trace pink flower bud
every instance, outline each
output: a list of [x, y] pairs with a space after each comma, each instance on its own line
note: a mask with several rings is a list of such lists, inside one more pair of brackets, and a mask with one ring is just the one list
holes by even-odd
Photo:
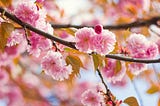
[[98, 34], [102, 33], [103, 27], [103, 26], [99, 24], [95, 26], [94, 29], [97, 34]]

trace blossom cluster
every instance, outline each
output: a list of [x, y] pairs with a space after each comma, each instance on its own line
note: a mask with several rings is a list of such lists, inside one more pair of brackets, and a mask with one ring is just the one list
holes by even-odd
[[96, 52], [103, 55], [110, 53], [112, 50], [113, 52], [114, 46], [116, 41], [115, 34], [108, 30], [103, 30], [103, 27], [100, 25], [96, 25], [98, 26], [95, 26], [94, 30], [91, 28], [85, 28], [87, 27], [79, 29], [75, 34], [76, 41], [76, 45], [75, 45], [77, 49], [81, 50], [79, 51], [88, 52]]
[[[104, 76], [107, 80], [109, 82], [114, 84], [115, 83], [119, 81], [123, 81], [122, 80], [124, 77], [126, 73], [126, 69], [125, 62], [120, 61], [122, 62], [120, 62], [121, 68], [122, 69], [118, 70], [115, 68], [119, 66], [116, 66], [116, 64], [117, 60], [113, 59], [107, 59], [107, 63], [105, 65], [102, 69], [102, 72]], [[117, 71], [119, 72], [116, 72]]]
[[43, 58], [41, 63], [42, 67], [45, 71], [46, 74], [51, 75], [53, 79], [57, 80], [61, 80], [60, 81], [68, 78], [72, 71], [72, 69], [71, 65], [69, 65], [67, 66], [61, 53], [58, 52], [48, 51], [47, 55], [44, 57]]
[[103, 94], [102, 94], [100, 89], [99, 91], [99, 87], [94, 87], [96, 88], [89, 89], [84, 92], [83, 92], [81, 101], [83, 105], [90, 106], [105, 106], [105, 102]]
[[[147, 39], [144, 35], [140, 34], [132, 33], [134, 34], [131, 34], [127, 40], [127, 44], [126, 46], [130, 53], [129, 55], [134, 58], [146, 59], [150, 59], [155, 58], [158, 54], [159, 53], [157, 44], [148, 40]], [[147, 65], [146, 64], [138, 63], [130, 63], [132, 64], [128, 64], [130, 65], [128, 66], [130, 70], [133, 74], [137, 75], [141, 72], [147, 69]]]
[[[46, 22], [45, 17], [46, 19], [46, 12], [44, 8], [39, 8], [34, 1], [29, 1], [23, 0], [23, 1], [18, 3], [15, 8], [13, 12], [16, 16], [16, 17], [25, 22], [32, 25], [33, 26], [41, 30], [46, 32], [47, 33], [53, 34], [53, 29], [50, 24]], [[33, 32], [29, 32], [31, 33], [27, 33], [27, 35], [30, 45], [27, 45], [27, 49], [29, 53], [37, 57], [39, 57], [41, 53], [50, 50], [52, 47], [52, 41]], [[17, 37], [19, 33], [15, 32], [14, 31], [14, 36], [11, 36], [9, 43], [13, 45], [14, 43], [18, 43], [20, 38]], [[20, 40], [22, 41], [25, 40], [25, 36], [24, 38]], [[14, 40], [11, 39], [15, 38], [14, 39]], [[13, 42], [10, 42], [11, 41]]]

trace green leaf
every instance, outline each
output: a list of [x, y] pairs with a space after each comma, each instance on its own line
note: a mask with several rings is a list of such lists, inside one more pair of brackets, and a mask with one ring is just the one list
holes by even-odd
[[66, 62], [68, 66], [70, 64], [72, 67], [73, 73], [76, 75], [78, 75], [81, 67], [83, 67], [83, 65], [79, 57], [77, 56], [72, 55], [68, 55], [66, 58]]
[[3, 22], [0, 24], [0, 50], [2, 50], [3, 51], [6, 45], [8, 38], [13, 30], [14, 30], [14, 27], [11, 23]]
[[146, 92], [149, 94], [153, 94], [159, 91], [159, 90], [158, 86], [154, 85], [152, 85]]
[[134, 97], [129, 97], [125, 99], [124, 102], [125, 103], [129, 105], [130, 106], [139, 106], [139, 105], [136, 98]]
[[119, 73], [121, 70], [121, 63], [118, 59], [116, 62], [116, 66], [114, 70], [115, 74]]
[[99, 66], [102, 66], [103, 61], [103, 57], [102, 59], [101, 55], [97, 54], [92, 54], [92, 55], [94, 66], [95, 72], [97, 70]]

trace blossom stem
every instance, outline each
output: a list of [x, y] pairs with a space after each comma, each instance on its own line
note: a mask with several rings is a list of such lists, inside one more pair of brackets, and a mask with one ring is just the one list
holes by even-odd
[[106, 94], [108, 98], [108, 101], [111, 101], [113, 106], [115, 106], [115, 104], [111, 97], [111, 95], [112, 95], [110, 90], [105, 82], [101, 73], [99, 69], [97, 69], [98, 74], [101, 80], [101, 81], [105, 87], [106, 91]]
[[25, 37], [27, 41], [28, 45], [32, 45], [31, 44], [28, 38], [28, 35], [26, 27], [24, 25], [24, 29], [23, 27], [25, 33]]
[[[0, 12], [5, 14], [3, 15], [5, 16], [18, 24], [24, 28], [25, 26], [25, 28], [30, 30], [36, 33], [49, 39], [62, 44], [71, 48], [76, 49], [75, 44], [75, 42], [69, 42], [61, 39], [45, 32], [36, 28], [32, 26], [27, 23], [24, 22], [19, 19], [14, 15], [6, 11], [1, 7], [0, 8]], [[108, 54], [106, 55], [105, 56], [105, 57], [119, 60], [124, 61], [132, 62], [145, 63], [160, 63], [160, 58], [156, 59], [140, 59], [128, 57], [117, 54]], [[136, 27], [140, 26], [145, 25], [143, 26], [148, 25], [155, 24], [160, 18], [160, 17], [156, 17], [152, 18], [152, 19], [140, 22], [142, 24], [138, 24], [137, 26], [135, 24], [136, 22], [133, 24], [134, 23], [130, 24]], [[67, 28], [72, 26], [68, 25]], [[60, 27], [53, 27], [56, 28], [62, 28]], [[127, 28], [131, 25], [129, 24]], [[73, 26], [71, 27], [75, 27], [77, 26]], [[108, 27], [103, 27], [106, 28]]]
[[107, 85], [104, 80], [102, 75], [99, 69], [97, 69], [98, 74], [102, 82], [105, 87], [106, 91], [107, 94], [109, 90]]

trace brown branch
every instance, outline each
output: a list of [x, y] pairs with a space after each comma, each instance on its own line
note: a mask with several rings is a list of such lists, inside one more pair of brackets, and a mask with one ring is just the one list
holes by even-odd
[[144, 63], [148, 64], [151, 63], [160, 63], [160, 58], [156, 59], [141, 59], [129, 57], [124, 56], [126, 57], [115, 54], [107, 54], [109, 55], [105, 55], [105, 57], [119, 60], [131, 62]]
[[29, 24], [24, 22], [19, 19], [14, 15], [13, 15], [6, 11], [1, 7], [0, 8], [0, 12], [3, 13], [4, 13], [4, 15], [13, 21], [20, 25], [24, 28], [24, 27], [38, 34], [40, 34], [40, 35], [52, 40], [60, 43], [69, 47], [76, 49], [73, 42], [71, 42], [65, 41], [61, 39], [51, 35], [52, 34], [49, 34], [34, 27]]
[[109, 90], [107, 85], [104, 80], [101, 73], [100, 72], [98, 68], [97, 70], [98, 74], [104, 86], [105, 86], [106, 92], [108, 95], [108, 90]]
[[105, 86], [106, 91], [105, 95], [106, 94], [108, 98], [108, 101], [111, 101], [113, 105], [114, 106], [115, 106], [115, 104], [111, 97], [111, 95], [112, 95], [110, 90], [105, 82], [101, 73], [99, 69], [97, 69], [98, 74], [100, 78], [103, 85]]
[[[24, 27], [38, 34], [54, 41], [62, 44], [71, 48], [76, 49], [75, 44], [75, 42], [69, 42], [61, 39], [45, 32], [38, 29], [32, 26], [27, 23], [24, 22], [19, 19], [14, 15], [13, 15], [10, 13], [6, 11], [1, 7], [0, 6], [0, 11], [2, 14], [3, 12], [5, 16], [15, 22], [20, 25], [24, 28]], [[108, 58], [110, 58], [119, 60], [131, 62], [146, 63], [158, 63], [160, 62], [160, 58], [158, 59], [139, 59], [128, 57], [126, 57], [118, 55], [113, 54], [109, 54], [105, 56]], [[156, 19], [156, 22], [160, 17], [156, 17], [158, 18], [153, 18], [149, 21], [146, 21], [146, 24], [145, 22], [141, 22], [141, 24], [137, 24], [140, 26], [145, 25], [143, 24], [148, 25], [149, 25], [150, 22], [150, 25], [152, 21], [154, 25]], [[134, 23], [133, 25], [135, 25]], [[137, 27], [139, 26], [135, 26]]]
[[[117, 30], [126, 29], [136, 27], [151, 26], [149, 25], [156, 24], [157, 26], [157, 21], [160, 20], [160, 16], [156, 16], [158, 17], [152, 17], [151, 19], [145, 20], [138, 20], [134, 22], [130, 23], [123, 24], [117, 25], [107, 25], [103, 26], [104, 29]], [[63, 25], [65, 24], [62, 25], [58, 24], [52, 24], [52, 27], [56, 29], [57, 28], [67, 28], [71, 27], [76, 28], [91, 27], [95, 27], [93, 26], [79, 25], [75, 25], [67, 24]]]

